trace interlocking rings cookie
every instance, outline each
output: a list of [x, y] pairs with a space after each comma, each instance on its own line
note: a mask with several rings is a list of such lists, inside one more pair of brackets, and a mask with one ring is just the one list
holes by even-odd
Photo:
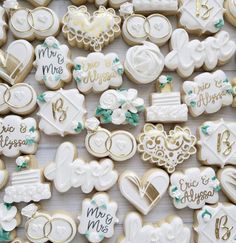
[[122, 4], [126, 2], [128, 0], [71, 0], [73, 4], [78, 5], [78, 6], [83, 4], [88, 3], [94, 2], [97, 7], [102, 6], [109, 6], [115, 9], [119, 8]]
[[50, 135], [55, 135], [60, 134], [58, 135], [64, 136], [68, 134], [79, 134], [83, 130], [84, 126], [84, 122], [86, 111], [84, 105], [84, 96], [76, 89], [65, 90], [61, 89], [57, 91], [48, 91], [43, 93], [38, 96], [38, 104], [40, 108], [38, 114], [40, 118], [39, 127], [45, 134]]
[[144, 125], [143, 133], [138, 136], [138, 150], [141, 154], [142, 160], [147, 161], [154, 163], [158, 166], [164, 167], [169, 173], [173, 173], [177, 165], [182, 163], [186, 160], [192, 155], [196, 153], [196, 149], [195, 147], [196, 141], [196, 137], [193, 135], [188, 127], [183, 128], [179, 126], [175, 126], [174, 130], [169, 131], [169, 135], [165, 131], [163, 125], [159, 124], [155, 125], [148, 123]]
[[97, 193], [90, 199], [84, 199], [82, 203], [82, 209], [81, 214], [78, 218], [80, 222], [78, 230], [80, 234], [85, 236], [89, 242], [94, 243], [98, 243], [102, 241], [106, 238], [111, 238], [114, 233], [114, 227], [119, 221], [116, 215], [118, 207], [116, 202], [110, 200], [108, 194], [104, 193]]
[[4, 8], [0, 6], [0, 46], [2, 46], [7, 40], [7, 36], [6, 32], [7, 30], [6, 15], [5, 10]]
[[122, 173], [119, 179], [119, 188], [122, 195], [136, 208], [143, 214], [146, 215], [151, 211], [168, 189], [169, 183], [169, 177], [167, 173], [163, 170], [159, 169], [152, 169], [147, 171], [141, 179], [135, 173], [130, 171], [126, 171]]
[[110, 43], [116, 38], [120, 36], [121, 31], [120, 29], [121, 19], [117, 14], [116, 16], [115, 10], [111, 8], [107, 9], [101, 5], [98, 10], [91, 15], [89, 13], [86, 6], [82, 6], [78, 7], [74, 6], [69, 6], [66, 14], [63, 18], [63, 27], [62, 31], [71, 46], [76, 46], [80, 48], [84, 48], [86, 50], [98, 51], [98, 52], [102, 50], [102, 48]]
[[157, 80], [159, 76], [163, 70], [164, 66], [164, 57], [157, 45], [154, 44], [150, 42], [145, 42], [141, 45], [139, 45], [129, 48], [126, 54], [126, 56], [124, 64], [125, 72], [129, 79], [136, 83], [141, 84], [147, 84]]
[[10, 88], [7, 84], [1, 83], [0, 84], [0, 114], [6, 114], [10, 112], [12, 112], [19, 115], [24, 115], [29, 114], [35, 110], [37, 103], [37, 96], [35, 91], [32, 86], [29, 85], [25, 83], [22, 83], [16, 84], [11, 87]]
[[83, 93], [88, 93], [92, 91], [96, 93], [104, 91], [110, 87], [117, 88], [122, 85], [122, 77], [124, 70], [123, 66], [117, 54], [113, 53], [109, 53], [105, 55], [101, 53], [95, 52], [90, 54], [86, 57], [82, 57], [80, 56], [74, 59], [74, 67], [73, 76], [77, 84], [79, 91]]
[[74, 238], [76, 234], [76, 224], [73, 218], [66, 212], [60, 211], [52, 213], [45, 211], [40, 210], [37, 205], [33, 204], [29, 204], [29, 205], [23, 208], [21, 212], [23, 216], [27, 217], [27, 220], [25, 224], [26, 237], [32, 242], [37, 243], [44, 243], [48, 242], [57, 243], [67, 243], [71, 242]]
[[98, 162], [94, 160], [88, 163], [84, 162], [84, 160], [77, 157], [77, 152], [75, 147], [72, 143], [68, 142], [64, 142], [58, 147], [55, 158], [54, 162], [50, 163], [44, 170], [44, 174], [47, 179], [53, 181], [55, 186], [58, 191], [62, 193], [67, 191], [72, 187], [76, 188], [81, 187], [82, 193], [90, 193], [94, 188], [98, 191], [105, 191], [111, 188], [116, 182], [118, 178], [118, 173], [113, 168], [113, 162], [109, 159], [105, 159]]
[[72, 78], [71, 70], [73, 66], [72, 62], [70, 59], [71, 55], [69, 49], [66, 45], [62, 45], [57, 39], [52, 36], [46, 38], [43, 44], [37, 46], [35, 50], [36, 59], [34, 65], [37, 70], [35, 76], [35, 78], [38, 82], [43, 83], [50, 89], [55, 90], [63, 87], [65, 83], [69, 83]]
[[196, 243], [215, 243], [217, 242], [222, 243], [234, 243], [236, 238], [236, 221], [235, 217], [236, 211], [236, 206], [232, 204], [228, 203], [219, 203], [212, 206], [205, 206], [200, 210], [195, 211], [194, 220], [194, 227], [196, 239]]
[[4, 80], [6, 82], [12, 85], [17, 83], [22, 82], [32, 69], [33, 65], [32, 65], [34, 57], [34, 49], [32, 45], [27, 41], [23, 40], [18, 40], [11, 42], [11, 43], [7, 48], [5, 52], [1, 50], [0, 51], [0, 78]]
[[225, 9], [226, 9], [225, 13], [225, 17], [227, 21], [236, 27], [236, 0], [225, 0], [224, 5]]
[[139, 214], [135, 212], [131, 212], [126, 215], [124, 223], [124, 231], [125, 235], [120, 237], [117, 241], [117, 243], [144, 243], [142, 242], [149, 243], [157, 242], [164, 243], [173, 243], [171, 242], [180, 243], [190, 243], [190, 239], [191, 233], [188, 227], [184, 226], [182, 219], [176, 216], [170, 216], [154, 224], [148, 223], [143, 224], [143, 219]]
[[4, 163], [0, 158], [0, 190], [7, 184], [9, 175], [8, 171], [7, 171]]
[[147, 17], [137, 14], [133, 14], [125, 19], [125, 20], [122, 27], [122, 34], [123, 38], [127, 44], [132, 45], [141, 44], [145, 41], [149, 41], [160, 46], [165, 44], [169, 39], [171, 37], [172, 31], [172, 27], [170, 21], [164, 16], [160, 14], [154, 14]]
[[195, 77], [193, 81], [185, 81], [183, 84], [183, 88], [184, 94], [183, 98], [184, 102], [188, 105], [190, 112], [192, 116], [197, 117], [205, 113], [210, 114], [215, 113], [221, 109], [222, 107], [232, 105], [233, 101], [233, 97], [235, 92], [235, 90], [228, 79], [225, 73], [220, 70], [218, 70], [213, 73], [203, 73]]

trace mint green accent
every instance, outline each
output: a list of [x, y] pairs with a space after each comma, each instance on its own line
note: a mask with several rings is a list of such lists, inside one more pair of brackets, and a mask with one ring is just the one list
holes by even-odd
[[113, 61], [114, 65], [115, 64], [121, 63], [120, 62], [119, 58], [116, 57]]
[[36, 131], [35, 127], [32, 126], [29, 130], [29, 132], [33, 132], [32, 133]]
[[215, 24], [216, 25], [214, 25], [216, 29], [220, 29], [223, 28], [224, 24], [224, 20], [223, 19], [219, 19]]
[[144, 106], [140, 106], [136, 107], [137, 111], [140, 112], [144, 111], [145, 107], [144, 109]]
[[35, 144], [35, 143], [34, 139], [27, 139], [25, 140], [27, 145], [31, 145]]
[[74, 67], [75, 70], [81, 70], [82, 69], [80, 64], [76, 64]]
[[3, 230], [0, 226], [0, 242], [8, 242], [12, 240], [10, 234], [10, 232]]
[[223, 80], [223, 83], [229, 83], [229, 81], [230, 80], [227, 79]]
[[81, 81], [82, 80], [78, 77], [75, 79], [77, 83], [80, 83]]
[[112, 114], [112, 110], [108, 109], [104, 109], [98, 106], [96, 110], [96, 116], [99, 117], [100, 117], [100, 119], [101, 123], [102, 123], [106, 124], [111, 122], [112, 120], [111, 116]]
[[4, 206], [8, 209], [6, 210], [10, 210], [12, 208], [12, 204], [10, 203], [4, 203]]
[[212, 218], [212, 214], [207, 210], [206, 210], [202, 213], [201, 217], [202, 215], [202, 219], [203, 218], [207, 215], [211, 216], [209, 217]]
[[217, 180], [217, 177], [215, 176], [213, 177], [212, 178], [213, 181]]
[[137, 126], [139, 123], [139, 115], [137, 113], [133, 113], [129, 111], [127, 111], [125, 115], [126, 116], [126, 120], [130, 125]]
[[50, 48], [59, 49], [59, 47], [57, 43], [55, 43], [51, 46], [48, 46], [45, 40], [44, 43], [41, 45], [46, 48]]
[[92, 205], [96, 205], [96, 201], [94, 200], [92, 200], [91, 203]]
[[99, 237], [102, 241], [104, 238], [104, 234], [103, 233], [99, 233]]
[[21, 171], [19, 170], [24, 169], [28, 168], [28, 164], [25, 160], [20, 167], [18, 164], [17, 169], [17, 171]]
[[46, 103], [45, 96], [45, 95], [46, 94], [42, 93], [37, 96], [37, 100], [41, 102], [42, 103]]
[[207, 131], [210, 126], [208, 125], [204, 125], [206, 126], [202, 126], [201, 129], [202, 133], [206, 135], [209, 135], [208, 131]]
[[123, 75], [124, 71], [124, 69], [123, 68], [119, 68], [118, 67], [117, 72], [121, 77]]
[[196, 102], [195, 101], [191, 101], [190, 104], [191, 107], [196, 107]]
[[88, 232], [90, 231], [86, 231], [84, 235], [88, 238], [90, 233]]
[[189, 92], [188, 90], [188, 95], [194, 94], [192, 93], [194, 92], [190, 90]]
[[107, 208], [108, 207], [104, 204], [100, 206], [101, 209], [106, 210]]
[[235, 93], [234, 92], [233, 88], [226, 90], [227, 93], [231, 95], [231, 94]]
[[170, 75], [166, 76], [167, 82], [168, 83], [160, 83], [160, 88], [164, 88], [166, 85], [167, 84], [173, 83], [172, 82], [173, 79], [172, 76], [168, 76]]
[[219, 186], [214, 187], [214, 191], [218, 192], [221, 191], [221, 186], [217, 185]]
[[176, 192], [178, 189], [178, 187], [176, 186], [172, 188], [171, 191], [172, 192]]
[[173, 79], [172, 76], [168, 75], [166, 77], [169, 83], [171, 83]]
[[83, 129], [84, 128], [82, 124], [79, 122], [78, 121], [77, 127], [73, 130], [77, 133], [80, 133]]

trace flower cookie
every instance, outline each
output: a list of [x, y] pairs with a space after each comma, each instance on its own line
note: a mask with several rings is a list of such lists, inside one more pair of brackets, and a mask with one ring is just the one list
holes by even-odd
[[224, 21], [223, 16], [225, 11], [224, 6], [224, 0], [185, 0], [181, 1], [179, 9], [180, 15], [179, 24], [192, 33], [197, 33], [201, 34], [208, 33], [215, 33], [222, 29], [224, 25]]
[[214, 204], [218, 202], [219, 196], [218, 192], [221, 190], [220, 183], [216, 176], [215, 171], [210, 167], [202, 167], [200, 168], [189, 168], [183, 171], [184, 172], [177, 171], [172, 174], [170, 178], [170, 182], [169, 195], [173, 198], [173, 202], [174, 206], [178, 209], [182, 209], [183, 208], [188, 207], [192, 209], [197, 209], [202, 208], [206, 204]]
[[36, 7], [43, 6], [44, 6], [44, 7], [48, 5], [52, 0], [27, 0], [28, 2], [32, 4], [32, 5]]
[[126, 90], [109, 90], [103, 93], [100, 98], [99, 103], [96, 110], [96, 116], [100, 118], [100, 122], [103, 124], [110, 123], [117, 125], [124, 124], [129, 124], [135, 126], [139, 125], [139, 113], [144, 110], [144, 100], [138, 97], [138, 91], [135, 89], [130, 89]]
[[80, 234], [85, 236], [89, 242], [93, 243], [97, 243], [101, 242], [106, 238], [111, 238], [114, 233], [114, 227], [119, 221], [116, 215], [118, 207], [116, 202], [110, 200], [108, 194], [104, 193], [97, 193], [90, 199], [84, 199], [82, 203], [82, 209], [81, 214], [78, 218], [80, 222], [78, 230]]
[[73, 65], [70, 59], [71, 55], [69, 49], [66, 45], [62, 45], [55, 37], [51, 36], [46, 38], [43, 44], [38, 45], [35, 50], [35, 54], [36, 58], [34, 65], [37, 70], [35, 76], [35, 78], [38, 82], [43, 83], [50, 89], [55, 90], [63, 87], [65, 83], [69, 83], [72, 78], [71, 70]]
[[0, 190], [7, 184], [9, 175], [8, 171], [7, 171], [4, 163], [0, 158]]
[[111, 188], [116, 182], [118, 178], [118, 173], [113, 168], [113, 164], [112, 160], [108, 159], [104, 159], [99, 162], [95, 161], [94, 160], [88, 163], [85, 163], [84, 160], [77, 158], [77, 152], [75, 147], [72, 143], [68, 142], [64, 142], [58, 147], [55, 158], [54, 162], [50, 163], [44, 170], [44, 174], [47, 179], [53, 181], [55, 186], [58, 191], [62, 193], [67, 191], [72, 187], [76, 188], [80, 186], [83, 193], [90, 193], [94, 188], [98, 191], [105, 191]]
[[129, 48], [126, 54], [125, 62], [124, 63], [125, 73], [128, 77], [131, 80], [136, 83], [141, 84], [147, 84], [157, 80], [159, 76], [163, 70], [164, 66], [164, 57], [157, 45], [154, 44], [150, 42], [145, 42], [141, 45], [139, 45]]
[[38, 104], [40, 109], [38, 113], [40, 118], [39, 127], [45, 134], [50, 135], [55, 135], [60, 134], [58, 135], [64, 136], [68, 134], [79, 134], [83, 130], [84, 126], [84, 122], [86, 111], [84, 105], [84, 101], [85, 99], [83, 95], [79, 93], [78, 89], [74, 89], [66, 90], [61, 89], [57, 91], [48, 91], [43, 93], [38, 96]]
[[236, 0], [225, 0], [224, 6], [226, 10], [225, 12], [225, 16], [226, 20], [234, 26], [236, 27]]
[[30, 204], [22, 209], [21, 214], [27, 218], [25, 225], [26, 236], [29, 241], [36, 243], [44, 243], [48, 242], [55, 243], [67, 243], [71, 242], [74, 238], [76, 234], [76, 224], [74, 220], [71, 215], [66, 212], [60, 211], [51, 213], [43, 210], [39, 209], [38, 205], [34, 204]]
[[39, 139], [40, 139], [40, 135], [37, 127], [37, 123], [35, 119], [30, 117], [24, 119], [19, 116], [11, 115], [0, 118], [0, 154], [9, 157], [15, 157], [22, 153], [23, 154], [33, 154], [37, 151]]
[[6, 32], [7, 30], [6, 15], [4, 7], [1, 7], [0, 5], [0, 46], [1, 46], [6, 43], [7, 39], [7, 35]]
[[12, 242], [13, 240], [16, 236], [16, 227], [18, 227], [20, 225], [21, 221], [21, 217], [16, 207], [10, 204], [0, 203], [0, 242]]
[[122, 173], [119, 179], [119, 188], [122, 195], [138, 210], [143, 214], [146, 215], [151, 211], [168, 189], [169, 183], [169, 177], [167, 173], [163, 170], [159, 169], [152, 169], [147, 171], [141, 179], [135, 173], [130, 171], [126, 171]]
[[172, 31], [172, 27], [170, 21], [164, 16], [160, 14], [154, 14], [147, 17], [144, 16], [139, 14], [133, 14], [128, 17], [125, 20], [122, 27], [122, 36], [126, 43], [133, 46], [134, 45], [141, 44], [145, 41], [149, 41], [160, 46], [164, 45], [169, 39], [171, 37]]
[[51, 195], [50, 183], [45, 183], [42, 174], [42, 170], [38, 168], [38, 164], [35, 157], [32, 155], [29, 156], [21, 156], [16, 159], [17, 172], [12, 173], [11, 178], [11, 185], [5, 188], [4, 202], [9, 203], [16, 203], [25, 202], [27, 203], [31, 201], [38, 202], [42, 200], [49, 199]]
[[236, 211], [236, 206], [232, 204], [228, 203], [220, 203], [210, 206], [205, 206], [201, 209], [195, 211], [194, 220], [194, 227], [196, 243], [235, 243], [236, 241], [236, 217], [235, 219]]
[[174, 130], [172, 130], [167, 134], [164, 129], [163, 125], [159, 124], [155, 125], [147, 123], [144, 126], [143, 132], [138, 136], [138, 150], [141, 154], [141, 158], [145, 161], [149, 161], [154, 164], [164, 167], [169, 173], [173, 173], [177, 165], [182, 163], [186, 160], [192, 155], [196, 153], [196, 149], [195, 147], [196, 141], [196, 137], [193, 135], [188, 127], [183, 128], [179, 126], [175, 126]]
[[111, 8], [115, 9], [119, 8], [122, 4], [126, 2], [128, 0], [71, 0], [73, 4], [77, 5], [78, 6], [82, 5], [82, 4], [94, 2], [97, 7], [102, 6], [108, 6], [108, 4]]
[[151, 106], [146, 108], [146, 121], [149, 122], [161, 122], [165, 123], [178, 122], [186, 122], [188, 119], [188, 108], [186, 104], [181, 104], [181, 97], [180, 92], [172, 92], [172, 77], [168, 75], [167, 76], [161, 75], [157, 83], [157, 90], [161, 90], [161, 93], [153, 93], [151, 96], [151, 100], [152, 104]]
[[117, 243], [152, 243], [156, 242], [165, 243], [190, 243], [190, 239], [191, 233], [190, 229], [184, 225], [182, 219], [176, 216], [170, 216], [163, 219], [161, 221], [154, 224], [148, 223], [143, 225], [143, 219], [137, 212], [131, 212], [126, 215], [124, 222], [124, 231], [125, 235], [120, 237], [117, 241]]
[[124, 70], [123, 66], [117, 54], [113, 53], [109, 53], [105, 55], [101, 53], [97, 52], [93, 52], [86, 57], [79, 57], [75, 58], [74, 63], [74, 67], [73, 76], [77, 84], [79, 91], [83, 93], [88, 93], [92, 91], [96, 93], [101, 92], [106, 90], [110, 87], [117, 88], [122, 85], [122, 77]]
[[85, 146], [88, 152], [94, 156], [100, 158], [104, 158], [108, 156], [109, 157], [116, 161], [123, 161], [127, 160], [131, 158], [135, 155], [137, 148], [137, 144], [135, 138], [132, 134], [128, 132], [123, 130], [119, 130], [111, 132], [106, 129], [99, 127], [99, 121], [95, 118], [91, 118], [86, 121], [86, 127], [88, 131], [85, 140]]
[[188, 105], [190, 112], [192, 116], [197, 117], [203, 114], [210, 114], [215, 113], [221, 109], [222, 107], [232, 105], [233, 101], [233, 96], [235, 91], [227, 77], [225, 73], [221, 70], [218, 70], [213, 73], [203, 73], [195, 77], [193, 81], [185, 81], [183, 84], [183, 88], [184, 94], [183, 98], [184, 102]]
[[100, 52], [103, 48], [105, 46], [112, 42], [114, 39], [119, 37], [121, 32], [120, 27], [121, 22], [121, 18], [116, 14], [114, 9], [110, 8], [107, 9], [101, 5], [98, 10], [91, 15], [88, 11], [86, 6], [82, 6], [78, 7], [74, 6], [69, 6], [66, 14], [63, 18], [63, 27], [62, 31], [71, 46], [76, 46], [80, 48], [84, 48], [86, 50], [91, 50]]

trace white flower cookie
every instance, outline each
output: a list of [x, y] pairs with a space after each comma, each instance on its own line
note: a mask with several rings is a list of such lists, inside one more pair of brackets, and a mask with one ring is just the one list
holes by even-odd
[[35, 49], [35, 53], [36, 59], [34, 65], [37, 70], [35, 76], [36, 81], [43, 83], [50, 89], [55, 90], [63, 87], [65, 83], [69, 83], [72, 78], [71, 70], [73, 65], [70, 59], [71, 56], [69, 48], [65, 45], [60, 44], [60, 43], [55, 37], [51, 36], [46, 38], [43, 44], [38, 45]]
[[80, 222], [78, 230], [80, 234], [85, 236], [89, 242], [93, 243], [97, 243], [101, 242], [106, 238], [111, 238], [114, 233], [114, 227], [119, 221], [116, 215], [118, 207], [116, 202], [110, 200], [108, 194], [104, 193], [97, 193], [90, 199], [84, 199], [82, 203], [82, 210], [80, 215], [78, 218]]
[[226, 20], [234, 26], [236, 27], [236, 0], [225, 0], [224, 4], [225, 10], [226, 8], [225, 15]]
[[144, 174], [142, 178], [139, 178], [134, 172], [128, 171], [123, 172], [119, 178], [119, 188], [122, 195], [138, 210], [143, 214], [146, 215], [151, 211], [168, 189], [169, 183], [169, 177], [167, 173], [163, 170], [159, 169], [151, 169]]
[[84, 122], [86, 111], [84, 105], [84, 101], [85, 99], [83, 95], [79, 93], [78, 89], [73, 89], [65, 90], [61, 89], [57, 91], [48, 91], [43, 93], [38, 96], [38, 104], [40, 109], [38, 115], [40, 118], [39, 127], [45, 134], [50, 135], [55, 135], [60, 134], [58, 135], [64, 136], [68, 134], [79, 134], [83, 130], [84, 126]]
[[101, 53], [97, 52], [93, 52], [86, 57], [82, 57], [80, 56], [74, 59], [74, 67], [73, 76], [77, 84], [79, 91], [83, 93], [88, 93], [92, 91], [96, 93], [104, 91], [110, 87], [117, 88], [122, 85], [122, 77], [124, 70], [123, 66], [117, 54], [113, 53], [109, 53], [105, 55]]
[[7, 30], [6, 15], [5, 8], [0, 6], [0, 46], [2, 46], [7, 40]]
[[185, 81], [183, 84], [183, 89], [184, 93], [183, 100], [188, 106], [190, 112], [192, 116], [197, 117], [203, 114], [210, 114], [215, 113], [221, 109], [222, 107], [232, 105], [233, 101], [233, 96], [235, 92], [234, 88], [231, 84], [226, 75], [222, 70], [218, 70], [213, 73], [209, 73], [205, 72], [195, 77], [193, 81]]
[[145, 42], [141, 45], [139, 45], [129, 48], [126, 54], [126, 56], [124, 64], [125, 72], [129, 79], [136, 83], [141, 84], [147, 84], [157, 80], [159, 76], [163, 70], [164, 66], [164, 57], [157, 45], [154, 44], [150, 42]]
[[4, 163], [0, 158], [0, 190], [6, 185], [8, 181], [9, 175], [8, 171], [7, 171]]
[[182, 163], [186, 160], [192, 155], [196, 153], [196, 147], [195, 149], [196, 140], [196, 136], [192, 135], [191, 130], [187, 127], [183, 127], [177, 126], [167, 134], [162, 124], [157, 124], [156, 126], [147, 122], [144, 126], [143, 131], [138, 137], [138, 150], [141, 154], [141, 158], [145, 161], [149, 161], [154, 164], [164, 167], [169, 173], [173, 173], [177, 165]]
[[88, 3], [94, 2], [97, 7], [102, 6], [110, 6], [112, 8], [116, 9], [120, 7], [123, 3], [127, 2], [127, 0], [71, 0], [73, 4], [74, 4], [79, 6], [83, 4]]
[[131, 212], [126, 215], [124, 223], [124, 231], [125, 235], [120, 237], [117, 241], [117, 243], [151, 243], [155, 242], [166, 243], [190, 243], [190, 239], [191, 233], [190, 229], [186, 227], [183, 223], [182, 219], [176, 216], [170, 216], [163, 219], [161, 221], [154, 224], [148, 223], [143, 224], [143, 219], [137, 212]]

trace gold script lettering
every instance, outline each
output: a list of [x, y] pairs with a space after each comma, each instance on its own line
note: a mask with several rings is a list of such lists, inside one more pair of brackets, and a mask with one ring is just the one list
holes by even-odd
[[[200, 17], [204, 20], [208, 19], [210, 16], [211, 11], [213, 8], [214, 7], [210, 7], [208, 4], [208, 0], [205, 0], [205, 2], [202, 0], [196, 0], [196, 17]], [[203, 10], [203, 12], [200, 11]]]
[[67, 108], [64, 107], [64, 102], [62, 98], [59, 98], [57, 101], [52, 103], [52, 111], [54, 120], [59, 120], [57, 121], [62, 122], [66, 120], [67, 116]]
[[[220, 153], [221, 153], [221, 151], [224, 156], [229, 156], [227, 155], [231, 154], [233, 145], [236, 143], [234, 142], [230, 143], [230, 135], [231, 135], [229, 130], [225, 130], [223, 133], [219, 133], [217, 137], [217, 152]], [[224, 150], [222, 147], [224, 146]], [[223, 151], [221, 150], [223, 149]]]
[[226, 241], [227, 240], [230, 238], [232, 229], [233, 229], [233, 226], [229, 228], [227, 225], [228, 220], [228, 216], [226, 215], [225, 215], [221, 217], [216, 219], [215, 228], [215, 235], [216, 239], [221, 239]]

